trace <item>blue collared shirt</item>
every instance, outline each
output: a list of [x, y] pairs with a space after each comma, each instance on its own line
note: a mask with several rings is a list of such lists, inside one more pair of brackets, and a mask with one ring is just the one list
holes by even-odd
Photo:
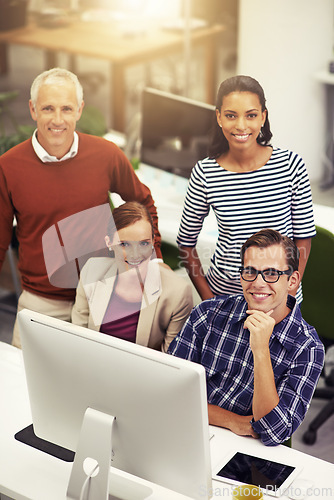
[[[254, 387], [254, 373], [253, 356], [249, 341], [250, 331], [244, 328], [244, 322], [247, 316], [246, 311], [248, 307], [242, 294], [212, 298], [196, 306], [181, 331], [171, 344], [168, 352], [173, 355], [202, 364], [206, 371], [208, 403], [213, 404], [240, 415], [252, 415], [252, 403]], [[265, 445], [277, 445], [288, 439], [301, 423], [307, 411], [324, 363], [324, 348], [314, 328], [306, 323], [302, 316], [298, 305], [292, 296], [288, 296], [287, 304], [291, 311], [281, 322], [275, 325], [269, 344], [271, 359], [277, 390], [280, 401], [273, 410], [258, 421], [251, 421], [254, 430]]]

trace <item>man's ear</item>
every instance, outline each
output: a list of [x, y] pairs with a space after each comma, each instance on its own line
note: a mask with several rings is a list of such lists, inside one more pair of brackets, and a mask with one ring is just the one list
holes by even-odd
[[77, 117], [77, 121], [81, 118], [82, 112], [85, 104], [83, 100], [78, 110]]
[[301, 280], [299, 271], [294, 271], [289, 278], [288, 283], [288, 291], [295, 290], [297, 289], [299, 285]]
[[35, 121], [37, 120], [37, 114], [34, 106], [31, 99], [30, 101], [29, 99], [29, 108], [32, 119]]

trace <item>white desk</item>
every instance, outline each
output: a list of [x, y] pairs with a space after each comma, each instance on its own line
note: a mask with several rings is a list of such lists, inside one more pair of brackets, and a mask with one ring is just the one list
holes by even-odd
[[[0, 420], [0, 492], [12, 498], [20, 500], [65, 500], [67, 487], [72, 467], [72, 463], [65, 462], [17, 441], [14, 436], [17, 432], [32, 423], [23, 362], [22, 351], [10, 345], [0, 342], [0, 399], [1, 403]], [[111, 475], [111, 481], [119, 491], [121, 478], [133, 482], [138, 493], [133, 500], [137, 500], [147, 498], [140, 495], [139, 489], [146, 486], [152, 493], [148, 498], [152, 500], [190, 500], [186, 496], [176, 493], [144, 480], [134, 481], [134, 477], [121, 471], [116, 471], [115, 475]]]
[[[14, 433], [32, 423], [24, 372], [22, 352], [8, 344], [0, 343], [0, 399], [1, 403], [0, 420], [0, 493], [4, 494], [19, 500], [61, 500], [66, 498], [66, 491], [72, 464], [64, 462], [19, 442], [14, 439]], [[290, 460], [297, 460], [304, 468], [300, 477], [313, 481], [313, 485], [308, 499], [334, 499], [334, 465], [302, 453], [284, 446], [280, 446], [273, 448], [264, 447], [258, 440], [237, 436], [224, 429], [212, 427], [214, 435], [211, 442], [212, 467], [218, 465], [224, 455], [231, 450], [239, 450], [274, 460], [280, 460], [286, 462]], [[154, 492], [147, 498], [151, 500], [186, 500], [186, 497], [141, 479], [140, 484], [150, 487]], [[214, 481], [212, 487], [212, 498], [232, 498], [232, 487], [225, 483]], [[118, 477], [132, 477], [119, 471]], [[281, 500], [286, 500], [287, 496], [280, 496]], [[268, 499], [274, 497], [264, 496]]]

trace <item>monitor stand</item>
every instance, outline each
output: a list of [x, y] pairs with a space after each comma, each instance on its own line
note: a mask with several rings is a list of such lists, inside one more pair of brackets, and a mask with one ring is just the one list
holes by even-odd
[[[109, 481], [112, 447], [112, 430], [115, 417], [88, 407], [84, 416], [79, 438], [78, 445], [70, 477], [67, 493], [67, 500], [78, 500], [82, 498], [89, 500], [108, 500], [109, 492]], [[87, 464], [89, 467], [89, 462], [96, 462], [96, 469], [87, 470]]]
[[[88, 407], [85, 413], [80, 433], [78, 446], [75, 456], [71, 474], [67, 491], [67, 500], [78, 500], [82, 499], [87, 500], [143, 500], [147, 498], [152, 494], [153, 490], [149, 487], [138, 482], [138, 478], [128, 479], [117, 473], [117, 469], [111, 467], [112, 451], [112, 437], [113, 427], [116, 417], [107, 414]], [[111, 482], [109, 489], [110, 476]]]

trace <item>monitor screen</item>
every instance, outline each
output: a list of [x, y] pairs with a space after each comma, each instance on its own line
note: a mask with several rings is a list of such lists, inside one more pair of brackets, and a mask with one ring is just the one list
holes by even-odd
[[142, 94], [141, 141], [141, 161], [151, 166], [188, 178], [196, 162], [208, 156], [208, 146], [210, 142], [210, 134], [213, 124], [216, 119], [215, 106], [146, 87]]
[[[34, 312], [23, 309], [18, 315], [25, 369], [34, 430], [38, 437], [77, 452], [81, 445], [82, 427], [89, 409], [94, 414], [84, 434], [91, 434], [95, 445], [104, 420], [108, 421], [108, 416], [114, 417], [111, 441], [105, 440], [112, 457], [112, 466], [125, 472], [197, 499], [203, 499], [203, 489], [210, 492], [211, 478], [209, 435], [205, 372], [202, 366], [179, 358]], [[94, 458], [94, 449], [89, 449], [87, 457]]]

